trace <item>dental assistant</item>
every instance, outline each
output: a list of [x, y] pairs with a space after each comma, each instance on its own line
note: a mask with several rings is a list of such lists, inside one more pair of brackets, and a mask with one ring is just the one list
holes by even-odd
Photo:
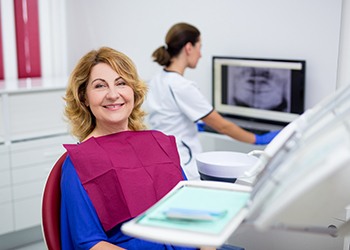
[[257, 135], [243, 129], [234, 123], [227, 120], [217, 112], [200, 91], [197, 83], [184, 77], [186, 68], [195, 69], [201, 56], [201, 40], [200, 31], [195, 27], [187, 23], [177, 23], [171, 27], [166, 36], [165, 41], [166, 45], [160, 47], [153, 52], [152, 56], [155, 62], [156, 62], [165, 68], [154, 76], [149, 83], [149, 90], [145, 104], [145, 108], [148, 114], [147, 121], [152, 129], [159, 130], [166, 134], [175, 136], [182, 166], [188, 179], [200, 179], [195, 160], [195, 156], [202, 151], [201, 145], [199, 140], [196, 122], [201, 120], [218, 132], [229, 136], [239, 141], [254, 144], [267, 144], [274, 138], [278, 131], [274, 131], [261, 135]]

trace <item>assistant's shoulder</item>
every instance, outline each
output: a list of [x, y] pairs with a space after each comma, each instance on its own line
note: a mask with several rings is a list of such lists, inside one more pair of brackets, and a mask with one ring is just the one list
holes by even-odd
[[180, 93], [184, 91], [191, 91], [189, 92], [196, 90], [197, 92], [199, 88], [197, 83], [195, 81], [191, 80], [188, 79], [183, 76], [176, 74], [173, 79], [169, 80], [169, 85], [170, 85], [172, 90], [177, 93]]
[[163, 131], [155, 130], [145, 130], [141, 132], [147, 134], [148, 134], [154, 137], [155, 139], [160, 140], [168, 140], [172, 141], [176, 139], [175, 138], [173, 135], [168, 135], [162, 132]]
[[146, 129], [148, 130], [135, 131], [133, 131], [137, 133], [136, 134], [152, 135], [154, 136], [163, 137], [169, 137], [169, 136], [162, 132], [162, 131], [150, 129]]
[[150, 85], [151, 85], [155, 84], [163, 80], [163, 78], [167, 75], [162, 72], [164, 71], [160, 71], [158, 72], [157, 72], [153, 75], [149, 81], [146, 82]]
[[156, 130], [152, 130], [151, 132], [153, 136], [159, 143], [166, 144], [173, 146], [176, 145], [176, 140], [174, 135], [168, 135], [163, 133], [163, 132]]

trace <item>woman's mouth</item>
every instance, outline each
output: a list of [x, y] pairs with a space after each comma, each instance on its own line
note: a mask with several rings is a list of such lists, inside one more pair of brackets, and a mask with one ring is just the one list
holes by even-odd
[[114, 110], [118, 109], [124, 105], [124, 103], [120, 103], [122, 104], [116, 104], [104, 105], [103, 107], [110, 110]]

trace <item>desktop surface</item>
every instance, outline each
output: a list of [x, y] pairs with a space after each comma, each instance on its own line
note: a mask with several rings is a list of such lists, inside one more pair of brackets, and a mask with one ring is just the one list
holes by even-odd
[[[223, 115], [224, 118], [236, 124], [242, 128], [255, 134], [263, 134], [272, 131], [279, 130], [283, 129], [286, 125], [287, 124], [276, 124], [267, 122], [252, 120], [250, 120], [228, 116]], [[203, 126], [203, 131], [208, 132], [214, 133], [218, 133], [217, 131], [205, 124]]]

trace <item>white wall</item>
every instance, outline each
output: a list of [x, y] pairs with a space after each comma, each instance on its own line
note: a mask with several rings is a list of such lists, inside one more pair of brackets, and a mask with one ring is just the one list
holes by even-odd
[[[58, 77], [69, 75], [67, 63], [66, 32], [67, 25], [66, 24], [65, 14], [66, 10], [64, 1], [48, 0], [38, 0], [39, 16], [39, 33], [40, 41], [42, 76], [43, 78]], [[3, 52], [5, 80], [7, 80], [7, 88], [15, 87], [16, 81], [12, 81], [18, 79], [17, 64], [16, 35], [15, 28], [14, 1], [4, 0], [0, 0], [2, 33]]]
[[60, 77], [68, 75], [70, 72], [67, 68], [67, 56], [66, 21], [65, 15], [66, 9], [64, 1], [48, 0], [38, 0], [39, 6], [39, 21], [40, 37], [41, 57], [42, 77]]
[[3, 51], [4, 73], [6, 78], [11, 80], [13, 79], [17, 79], [18, 76], [17, 71], [17, 56], [16, 47], [15, 26], [14, 3], [11, 1], [0, 0], [1, 8], [2, 42], [3, 47]]
[[291, 1], [283, 0], [222, 0], [218, 1], [208, 0], [152, 0], [146, 1], [130, 0], [126, 1], [118, 0], [80, 0], [70, 1], [66, 0], [67, 16], [68, 71], [72, 69], [79, 58], [89, 50], [105, 45], [113, 47], [129, 55], [135, 62], [142, 78], [148, 80], [160, 67], [152, 62], [151, 55], [155, 48], [164, 44], [164, 37], [170, 26], [177, 22], [184, 21], [195, 25], [201, 30], [203, 43], [202, 58], [196, 70], [187, 70], [186, 76], [196, 81], [200, 84], [203, 93], [211, 100], [211, 56], [216, 55], [224, 55], [248, 57], [259, 57], [289, 59], [303, 59], [307, 60], [306, 91], [306, 108], [311, 107], [323, 98], [336, 89], [339, 42], [341, 23], [341, 0], [295, 0]]
[[342, 9], [342, 14], [341, 29], [340, 40], [339, 53], [338, 62], [337, 85], [339, 87], [345, 85], [349, 85], [350, 83], [350, 76], [349, 72], [350, 62], [350, 0], [343, 0]]

